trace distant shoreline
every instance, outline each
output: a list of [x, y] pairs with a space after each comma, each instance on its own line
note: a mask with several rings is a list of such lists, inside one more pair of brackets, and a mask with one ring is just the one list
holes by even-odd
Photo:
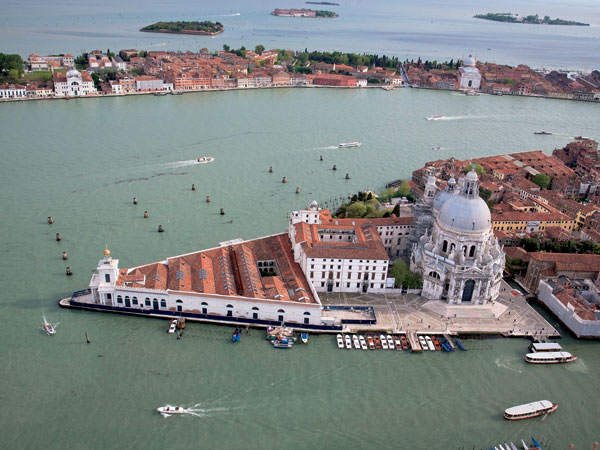
[[472, 17], [479, 19], [500, 22], [525, 24], [544, 25], [582, 26], [590, 26], [590, 24], [586, 23], [561, 19], [560, 18], [552, 19], [548, 15], [541, 18], [536, 14], [535, 15], [519, 16], [518, 14], [506, 13], [487, 13], [485, 14], [478, 14]]

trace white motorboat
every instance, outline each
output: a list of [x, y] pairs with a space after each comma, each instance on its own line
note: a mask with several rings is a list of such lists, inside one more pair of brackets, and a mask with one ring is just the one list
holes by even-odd
[[426, 342], [424, 337], [422, 336], [418, 336], [419, 342], [421, 346], [422, 349], [426, 351], [427, 349], [428, 351], [428, 346]]
[[52, 325], [54, 324], [52, 324], [46, 320], [45, 315], [43, 315], [43, 324], [42, 329], [46, 334], [50, 336], [55, 334], [56, 333], [56, 329], [55, 328], [58, 324]]
[[359, 349], [361, 348], [359, 339], [357, 335], [353, 335], [352, 337], [353, 343], [355, 349]]
[[170, 326], [168, 330], [168, 333], [172, 334], [175, 333], [177, 325], [177, 319], [173, 319], [171, 322]]
[[426, 120], [430, 121], [435, 120], [439, 120], [443, 119], [443, 115], [435, 114], [437, 115], [432, 115], [426, 118]]
[[395, 348], [393, 337], [390, 335], [386, 335], [386, 339], [388, 344], [388, 348], [391, 350], [394, 350]]
[[157, 411], [162, 414], [162, 415], [167, 417], [174, 414], [185, 414], [186, 412], [185, 408], [178, 406], [165, 405], [165, 406], [157, 408]]
[[389, 349], [388, 342], [385, 335], [380, 335], [380, 341], [383, 349]]
[[345, 335], [344, 337], [345, 341], [345, 347], [348, 349], [352, 349], [352, 343], [351, 339], [349, 335]]
[[340, 148], [344, 148], [359, 147], [362, 145], [360, 142], [355, 142], [357, 141], [353, 142], [340, 143], [338, 147]]
[[209, 156], [205, 156], [207, 157], [198, 157], [197, 160], [198, 163], [203, 164], [209, 163], [214, 161], [214, 158]]
[[336, 339], [337, 337], [337, 344], [338, 348], [343, 349], [344, 347], [344, 342], [343, 338], [341, 334], [337, 334]]
[[308, 333], [302, 332], [300, 335], [302, 343], [307, 344], [308, 342]]
[[398, 336], [394, 336], [394, 345], [397, 351], [398, 350], [402, 350], [402, 347], [400, 338]]
[[359, 340], [361, 347], [362, 350], [368, 350], [368, 345], [367, 347], [366, 338], [365, 340], [364, 336], [360, 335], [359, 338]]
[[435, 351], [435, 347], [432, 340], [430, 336], [425, 336], [426, 343], [430, 351]]

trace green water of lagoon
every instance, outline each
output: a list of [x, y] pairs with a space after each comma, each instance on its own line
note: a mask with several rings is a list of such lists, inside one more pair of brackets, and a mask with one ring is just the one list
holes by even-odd
[[[0, 448], [265, 448], [271, 446], [295, 448], [479, 448], [533, 436], [549, 440], [551, 449], [564, 449], [570, 442], [587, 449], [599, 436], [597, 376], [600, 366], [597, 343], [575, 341], [564, 332], [563, 347], [580, 358], [575, 364], [539, 367], [524, 364], [527, 340], [467, 341], [468, 352], [415, 355], [397, 352], [339, 351], [332, 336], [312, 336], [309, 345], [279, 352], [266, 343], [263, 332], [253, 329], [236, 346], [230, 342], [231, 328], [190, 323], [181, 341], [166, 333], [168, 321], [59, 309], [56, 300], [86, 287], [106, 244], [123, 268], [217, 245], [221, 241], [238, 237], [247, 239], [285, 230], [287, 213], [317, 198], [324, 206], [363, 188], [379, 190], [390, 180], [407, 177], [427, 161], [453, 156], [460, 158], [540, 149], [548, 153], [580, 134], [599, 139], [598, 105], [569, 101], [484, 96], [468, 97], [455, 93], [402, 89], [397, 90], [273, 89], [181, 95], [24, 102], [0, 105], [1, 254], [0, 401]], [[501, 418], [505, 407], [545, 398], [559, 403], [559, 411], [543, 419], [509, 422]], [[167, 403], [198, 407], [199, 416], [163, 418], [153, 410]], [[39, 330], [43, 312], [51, 322], [60, 322], [55, 337], [47, 337]], [[362, 141], [361, 148], [337, 149], [338, 142]], [[200, 155], [216, 158], [210, 164], [193, 164]], [[444, 114], [446, 120], [425, 121], [432, 114]], [[553, 132], [552, 137], [532, 134], [541, 129]], [[63, 275], [67, 264], [75, 272], [71, 278]], [[47, 225], [46, 216], [54, 216], [55, 224]], [[155, 232], [161, 223], [166, 233]], [[92, 344], [84, 343], [88, 331]]]

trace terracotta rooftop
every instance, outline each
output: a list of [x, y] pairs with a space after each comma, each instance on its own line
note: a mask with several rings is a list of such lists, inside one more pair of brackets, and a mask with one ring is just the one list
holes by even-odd
[[[310, 303], [316, 303], [309, 284], [300, 267], [294, 260], [288, 235], [284, 233], [240, 243], [170, 258], [164, 261], [127, 269], [120, 269], [117, 285], [129, 287], [246, 297], [253, 298]], [[266, 266], [275, 270], [276, 276], [261, 276], [259, 265], [273, 261], [275, 266]]]

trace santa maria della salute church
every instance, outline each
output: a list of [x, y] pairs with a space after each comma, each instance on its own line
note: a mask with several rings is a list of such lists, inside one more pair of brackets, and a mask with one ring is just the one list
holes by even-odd
[[465, 177], [461, 177], [457, 183], [452, 177], [444, 190], [437, 192], [434, 175], [430, 174], [424, 193], [424, 199], [418, 208], [414, 232], [421, 236], [413, 246], [410, 262], [411, 270], [423, 274], [423, 284], [422, 297], [434, 300], [445, 300], [450, 304], [471, 304], [482, 305], [497, 298], [506, 257], [493, 232], [490, 212], [486, 203], [479, 195], [479, 181], [476, 172], [472, 170]]

